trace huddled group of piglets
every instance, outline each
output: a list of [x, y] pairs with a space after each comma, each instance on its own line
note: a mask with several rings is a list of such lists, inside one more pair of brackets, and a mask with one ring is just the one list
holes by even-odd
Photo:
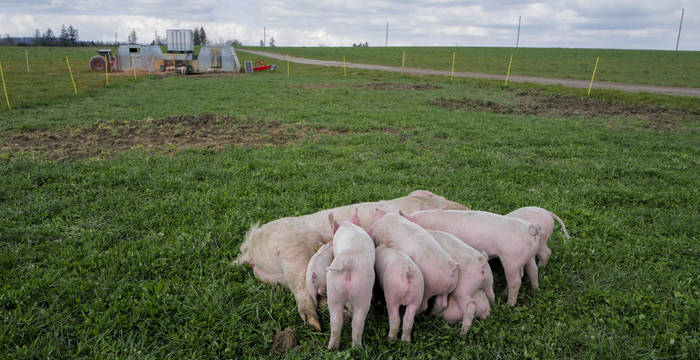
[[396, 339], [401, 324], [400, 307], [404, 306], [401, 340], [409, 342], [415, 314], [428, 310], [428, 299], [434, 298], [431, 314], [438, 314], [451, 324], [461, 322], [461, 335], [467, 332], [475, 316], [482, 319], [488, 316], [494, 302], [493, 279], [488, 260], [497, 257], [503, 265], [507, 284], [508, 305], [515, 306], [523, 274], [527, 272], [532, 288], [538, 288], [538, 266], [545, 266], [551, 254], [546, 243], [552, 232], [555, 219], [560, 223], [565, 234], [569, 237], [562, 220], [550, 211], [537, 207], [524, 207], [505, 215], [469, 210], [462, 205], [425, 190], [417, 190], [406, 196], [395, 199], [349, 205], [301, 216], [281, 218], [260, 226], [253, 225], [241, 247], [241, 253], [234, 264], [250, 264], [260, 281], [283, 284], [293, 292], [300, 315], [310, 326], [320, 330], [316, 308], [320, 302], [319, 297], [326, 297], [330, 316], [330, 349], [338, 349], [345, 310], [352, 313], [352, 345], [361, 345], [365, 320], [370, 306], [376, 277], [383, 291], [389, 319], [389, 338]]
[[508, 303], [511, 307], [515, 305], [524, 270], [528, 274], [533, 290], [538, 288], [538, 267], [534, 261], [537, 255], [541, 267], [545, 265], [551, 253], [546, 243], [553, 228], [553, 217], [560, 221], [565, 232], [564, 224], [555, 214], [538, 207], [521, 208], [505, 216], [482, 211], [450, 210], [441, 209], [425, 210], [420, 207], [412, 214], [387, 213], [380, 208], [376, 209], [375, 221], [367, 231], [362, 228], [356, 211], [350, 220], [336, 222], [331, 211], [328, 223], [334, 234], [332, 241], [320, 247], [309, 262], [306, 274], [307, 288], [315, 303], [318, 295], [326, 296], [330, 317], [330, 332], [329, 349], [338, 349], [345, 308], [352, 312], [352, 345], [361, 345], [364, 323], [369, 310], [376, 276], [383, 291], [389, 318], [389, 339], [396, 339], [401, 321], [399, 312], [400, 306], [405, 306], [401, 339], [409, 343], [415, 315], [428, 309], [428, 300], [435, 297], [431, 314], [439, 314], [450, 324], [461, 322], [461, 335], [466, 334], [475, 316], [482, 319], [490, 314], [490, 307], [494, 302], [493, 279], [488, 259], [498, 257], [503, 265], [508, 286]]

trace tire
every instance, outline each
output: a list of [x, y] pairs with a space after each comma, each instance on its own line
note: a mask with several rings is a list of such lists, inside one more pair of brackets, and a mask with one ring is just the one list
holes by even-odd
[[105, 61], [104, 57], [97, 55], [90, 59], [90, 69], [94, 71], [104, 71], [105, 69]]

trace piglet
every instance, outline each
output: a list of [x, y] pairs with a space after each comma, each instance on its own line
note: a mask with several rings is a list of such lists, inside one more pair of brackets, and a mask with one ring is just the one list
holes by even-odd
[[536, 255], [538, 259], [537, 267], [545, 267], [550, 257], [552, 252], [547, 246], [547, 242], [552, 233], [554, 226], [554, 218], [558, 221], [567, 239], [570, 239], [564, 223], [556, 214], [540, 207], [524, 207], [515, 210], [505, 216], [515, 217], [540, 226], [542, 232], [539, 243], [538, 250]]
[[439, 244], [426, 230], [395, 213], [387, 214], [377, 207], [375, 216], [377, 220], [370, 229], [369, 233], [374, 240], [376, 245], [384, 244], [388, 247], [400, 250], [410, 257], [421, 270], [424, 280], [424, 288], [423, 299], [418, 312], [426, 311], [429, 298], [437, 296], [435, 303], [440, 304], [444, 307], [447, 303], [447, 295], [454, 290], [458, 283], [460, 266]]
[[524, 267], [527, 272], [533, 289], [538, 289], [538, 271], [535, 262], [535, 255], [538, 247], [540, 227], [523, 220], [482, 211], [436, 210], [422, 210], [410, 214], [407, 218], [426, 229], [444, 231], [452, 234], [472, 247], [477, 250], [486, 252], [489, 257], [499, 257], [504, 269], [508, 288], [508, 305], [514, 307], [516, 303]]
[[375, 270], [384, 293], [389, 319], [390, 328], [388, 338], [392, 340], [396, 338], [399, 328], [400, 321], [399, 306], [404, 305], [405, 307], [401, 340], [407, 342], [411, 341], [411, 333], [415, 315], [423, 300], [424, 290], [424, 279], [420, 269], [406, 254], [399, 250], [380, 245], [376, 250]]
[[315, 305], [318, 305], [317, 296], [326, 297], [326, 277], [327, 269], [330, 265], [333, 259], [333, 254], [332, 241], [319, 248], [315, 254], [311, 258], [307, 267], [306, 278], [306, 283], [307, 289]]
[[331, 264], [327, 269], [327, 299], [330, 317], [331, 336], [328, 345], [329, 350], [337, 349], [339, 345], [343, 322], [343, 310], [346, 305], [352, 309], [352, 346], [362, 345], [362, 336], [365, 320], [370, 307], [375, 277], [374, 267], [375, 263], [375, 250], [374, 243], [365, 230], [359, 226], [359, 219], [356, 211], [350, 221], [335, 222], [331, 211], [329, 215], [329, 221], [334, 232], [333, 241], [333, 250], [334, 258]]
[[[479, 289], [473, 294], [472, 299], [475, 308], [474, 315], [476, 317], [483, 320], [490, 314], [491, 307], [486, 294], [483, 290]], [[450, 324], [454, 324], [463, 320], [463, 312], [457, 304], [457, 300], [451, 294], [448, 298], [448, 306], [442, 311], [441, 316]]]
[[475, 310], [475, 304], [473, 300], [473, 296], [479, 289], [483, 289], [493, 299], [494, 296], [492, 287], [493, 283], [492, 275], [488, 261], [488, 256], [484, 253], [476, 250], [451, 234], [441, 231], [434, 231], [432, 230], [428, 232], [435, 238], [442, 248], [448, 252], [460, 265], [459, 283], [450, 295], [456, 302], [463, 315], [460, 335], [465, 335], [471, 325]]

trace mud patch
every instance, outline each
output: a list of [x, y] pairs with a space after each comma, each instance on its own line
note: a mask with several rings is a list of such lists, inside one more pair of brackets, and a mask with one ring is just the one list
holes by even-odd
[[296, 333], [288, 328], [283, 331], [278, 330], [275, 334], [272, 346], [270, 350], [271, 352], [276, 353], [285, 352], [297, 346], [298, 345]]
[[442, 87], [438, 85], [428, 84], [419, 84], [421, 83], [410, 84], [386, 82], [372, 82], [365, 84], [354, 84], [332, 83], [312, 83], [293, 85], [289, 86], [293, 88], [314, 89], [347, 88], [345, 87], [361, 88], [365, 88], [377, 90], [430, 90], [441, 89]]
[[208, 149], [219, 151], [232, 146], [248, 146], [252, 147], [271, 146], [280, 146], [295, 143], [305, 139], [316, 141], [322, 137], [349, 132], [296, 124], [289, 124], [261, 119], [234, 117], [212, 113], [196, 115], [182, 115], [166, 117], [158, 120], [147, 119], [142, 121], [120, 122], [100, 122], [87, 126], [58, 129], [46, 129], [31, 131], [8, 131], [0, 134], [0, 153], [26, 153], [39, 154], [55, 160], [67, 160], [87, 157], [102, 156], [133, 150], [138, 150], [153, 153], [158, 152], [173, 153], [186, 149]]
[[590, 98], [580, 98], [576, 96], [556, 95], [547, 96], [529, 92], [519, 92], [517, 96], [517, 104], [506, 104], [467, 98], [446, 98], [442, 97], [429, 102], [429, 104], [455, 110], [461, 110], [487, 112], [499, 114], [515, 114], [554, 117], [610, 118], [610, 122], [614, 125], [616, 118], [631, 118], [639, 121], [643, 128], [659, 130], [664, 129], [673, 129], [687, 122], [700, 120], [700, 111], [683, 111], [646, 104], [619, 104], [603, 102]]

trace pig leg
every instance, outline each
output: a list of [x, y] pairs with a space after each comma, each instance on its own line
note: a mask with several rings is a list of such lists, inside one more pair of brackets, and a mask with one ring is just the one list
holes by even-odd
[[330, 339], [328, 345], [328, 350], [334, 350], [339, 347], [340, 337], [342, 331], [343, 321], [343, 301], [339, 301], [332, 299], [329, 292], [328, 300], [328, 304], [330, 316], [330, 320], [331, 334]]
[[412, 328], [414, 321], [415, 315], [418, 309], [418, 305], [414, 304], [406, 306], [403, 318], [403, 322], [402, 335], [401, 340], [405, 342], [411, 342], [411, 337]]
[[493, 288], [493, 276], [490, 267], [488, 264], [484, 267], [484, 272], [486, 279], [482, 284], [481, 288], [484, 292], [488, 300], [490, 305], [493, 306], [495, 302], [495, 296]]
[[504, 264], [504, 267], [507, 285], [508, 298], [507, 303], [510, 307], [514, 307], [516, 303], [519, 290], [521, 283], [521, 279], [523, 275], [523, 266], [513, 266], [510, 264]]
[[447, 307], [447, 301], [448, 294], [444, 294], [436, 296], [431, 313], [431, 315], [437, 315], [443, 310]]
[[299, 315], [305, 322], [319, 332], [321, 329], [316, 311], [316, 307], [306, 287], [305, 271], [288, 271], [289, 266], [284, 266], [284, 275], [287, 285], [293, 293], [297, 304]]
[[362, 336], [366, 318], [368, 312], [370, 308], [371, 302], [371, 297], [367, 296], [366, 299], [362, 299], [353, 307], [352, 330], [352, 346], [362, 346]]
[[387, 303], [387, 307], [389, 319], [389, 323], [390, 327], [388, 337], [391, 341], [392, 340], [396, 339], [400, 324], [401, 318], [400, 319], [399, 309], [400, 305], [397, 303], [390, 303], [392, 304]]
[[547, 264], [552, 252], [545, 243], [542, 243], [540, 248], [537, 254], [538, 260], [539, 258], [538, 267], [545, 267]]
[[460, 335], [465, 336], [472, 323], [476, 306], [474, 301], [471, 300], [467, 302], [460, 305], [463, 314], [461, 332], [460, 330]]
[[428, 309], [428, 300], [426, 297], [421, 303], [421, 304], [418, 310], [418, 313], [421, 313]]
[[537, 290], [539, 286], [538, 281], [538, 268], [536, 264], [535, 265], [535, 260], [533, 256], [532, 260], [531, 258], [526, 265], [525, 270], [528, 276], [533, 290]]

